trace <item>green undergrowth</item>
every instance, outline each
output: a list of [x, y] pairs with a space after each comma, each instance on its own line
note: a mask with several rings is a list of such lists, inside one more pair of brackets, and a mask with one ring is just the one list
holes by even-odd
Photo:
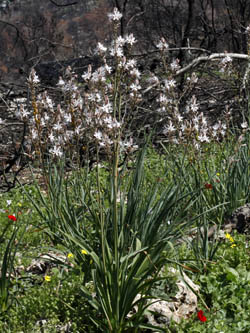
[[[176, 230], [184, 242], [173, 242], [163, 255], [167, 257], [163, 272], [165, 280], [156, 282], [150, 295], [172, 299], [176, 292], [176, 281], [170, 273], [168, 267], [181, 268], [200, 288], [198, 295], [198, 309], [203, 309], [207, 322], [199, 321], [195, 312], [178, 324], [172, 322], [170, 326], [164, 328], [165, 332], [250, 332], [250, 281], [248, 236], [235, 233], [231, 235], [233, 242], [222, 236], [210, 239], [206, 235], [206, 231], [212, 226], [216, 225], [220, 228], [233, 210], [249, 202], [250, 181], [249, 152], [249, 141], [240, 147], [233, 138], [222, 143], [204, 146], [200, 152], [195, 154], [191, 147], [164, 146], [160, 153], [152, 147], [147, 151], [140, 195], [142, 203], [147, 210], [148, 193], [156, 186], [157, 191], [150, 204], [156, 205], [167, 186], [181, 184], [181, 189], [184, 199], [180, 204], [171, 206], [173, 221], [164, 219], [160, 228], [162, 232], [173, 224], [182, 226], [184, 221], [190, 221], [188, 228]], [[57, 332], [64, 326], [70, 323], [70, 332], [101, 332], [105, 330], [95, 328], [93, 317], [98, 321], [104, 320], [103, 314], [89, 304], [87, 295], [95, 292], [92, 277], [94, 264], [92, 258], [87, 252], [79, 253], [80, 239], [75, 244], [70, 237], [65, 243], [63, 229], [59, 232], [58, 224], [65, 229], [60, 220], [69, 213], [74, 220], [78, 235], [87, 235], [89, 243], [96, 247], [98, 253], [98, 234], [91, 221], [90, 213], [86, 208], [86, 201], [90, 207], [96, 203], [90, 200], [97, 189], [97, 184], [88, 193], [88, 184], [95, 184], [96, 169], [95, 165], [87, 176], [84, 169], [64, 174], [63, 180], [56, 176], [52, 179], [51, 198], [37, 185], [21, 186], [5, 194], [1, 194], [0, 229], [0, 241], [1, 269], [7, 262], [3, 260], [9, 243], [8, 254], [13, 260], [13, 266], [5, 273], [2, 268], [1, 283], [2, 292], [7, 290], [9, 295], [0, 302], [6, 306], [0, 316], [0, 332], [13, 333]], [[126, 207], [126, 193], [133, 183], [131, 175], [136, 169], [135, 158], [128, 162], [127, 168], [120, 167], [119, 172], [119, 215], [123, 212], [121, 207]], [[99, 178], [104, 207], [108, 207], [108, 192], [109, 174], [104, 161], [99, 170]], [[28, 271], [27, 267], [42, 254], [54, 252], [62, 256], [57, 258], [53, 257], [41, 271]], [[188, 239], [189, 230], [198, 229], [196, 238]], [[136, 332], [150, 332], [145, 327]], [[41, 213], [35, 208], [34, 203], [38, 205]], [[85, 221], [82, 231], [80, 221]], [[65, 204], [68, 210], [62, 214]], [[15, 216], [17, 220], [12, 220], [8, 216]], [[138, 217], [143, 211], [137, 210]], [[103, 214], [108, 214], [108, 208]], [[12, 240], [13, 231], [15, 235]]]

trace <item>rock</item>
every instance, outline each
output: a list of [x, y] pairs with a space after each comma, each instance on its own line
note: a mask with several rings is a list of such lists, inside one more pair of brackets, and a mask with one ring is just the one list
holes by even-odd
[[230, 222], [236, 225], [236, 229], [239, 233], [244, 234], [250, 234], [250, 203], [248, 203], [236, 209], [233, 213], [229, 219]]
[[[193, 281], [183, 272], [183, 278], [180, 274], [176, 269], [170, 267], [170, 271], [173, 275], [177, 275], [178, 277], [176, 284], [178, 288], [178, 291], [174, 298], [173, 297], [174, 301], [165, 301], [160, 299], [150, 300], [154, 303], [149, 306], [146, 311], [145, 316], [149, 324], [156, 326], [164, 327], [169, 324], [171, 320], [173, 320], [178, 323], [179, 323], [182, 318], [188, 318], [192, 313], [196, 311], [197, 307], [197, 296], [191, 289], [197, 292], [199, 291], [199, 286], [193, 283]], [[138, 294], [135, 300], [137, 300], [142, 296]], [[169, 282], [166, 278], [166, 284]], [[137, 311], [137, 307], [133, 310]], [[129, 316], [132, 316], [132, 312]], [[189, 289], [188, 285], [191, 287]]]

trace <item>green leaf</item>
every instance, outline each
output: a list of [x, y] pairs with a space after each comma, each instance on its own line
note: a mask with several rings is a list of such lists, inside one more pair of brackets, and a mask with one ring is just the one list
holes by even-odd
[[232, 281], [237, 281], [239, 279], [239, 275], [237, 271], [234, 269], [230, 267], [226, 269], [227, 274], [226, 275], [227, 280]]

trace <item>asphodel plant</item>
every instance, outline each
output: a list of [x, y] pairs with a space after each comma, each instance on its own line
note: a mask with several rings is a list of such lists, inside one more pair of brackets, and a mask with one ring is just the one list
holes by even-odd
[[[125, 37], [117, 36], [118, 26], [121, 15], [116, 8], [109, 16], [114, 25], [114, 40], [110, 49], [98, 42], [97, 51], [103, 60], [103, 65], [94, 71], [89, 67], [87, 72], [82, 76], [89, 89], [81, 94], [69, 68], [67, 78], [59, 80], [59, 85], [63, 91], [70, 95], [70, 106], [58, 107], [53, 116], [53, 103], [45, 95], [40, 98], [40, 109], [43, 113], [39, 120], [43, 131], [48, 131], [46, 152], [50, 154], [55, 165], [49, 169], [47, 193], [40, 192], [38, 199], [31, 199], [54, 243], [63, 245], [73, 255], [83, 274], [82, 294], [96, 310], [92, 319], [102, 332], [137, 332], [140, 328], [157, 329], [151, 325], [144, 323], [144, 314], [150, 303], [154, 301], [151, 290], [157, 280], [162, 279], [161, 270], [168, 261], [168, 252], [175, 240], [181, 237], [186, 227], [192, 223], [192, 218], [186, 214], [194, 199], [182, 184], [178, 184], [173, 176], [164, 189], [157, 180], [154, 185], [147, 184], [144, 174], [144, 163], [147, 150], [146, 146], [140, 150], [131, 173], [125, 165], [120, 166], [121, 157], [128, 156], [137, 148], [131, 139], [127, 140], [124, 133], [124, 119], [129, 111], [133, 110], [140, 99], [140, 73], [136, 66], [136, 61], [127, 55], [135, 40], [132, 34]], [[67, 180], [62, 169], [56, 166], [57, 158], [62, 159], [68, 146], [72, 147], [76, 133], [85, 138], [86, 151], [90, 151], [88, 144], [94, 143], [96, 158], [94, 179], [93, 171], [84, 173], [80, 170], [72, 174], [71, 178]], [[31, 132], [34, 139], [39, 138], [36, 127]], [[107, 60], [105, 55], [108, 51], [113, 58], [113, 63]], [[100, 156], [105, 151], [106, 161], [101, 160]], [[107, 168], [107, 175], [103, 176], [103, 168]], [[45, 126], [47, 120], [51, 121], [49, 127]], [[93, 285], [93, 290], [89, 291], [89, 283]], [[157, 327], [158, 332], [164, 329]], [[33, 74], [33, 80], [38, 78]]]

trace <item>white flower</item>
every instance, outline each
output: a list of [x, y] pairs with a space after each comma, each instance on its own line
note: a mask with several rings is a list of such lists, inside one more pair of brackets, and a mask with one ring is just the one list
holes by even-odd
[[98, 131], [94, 133], [94, 137], [99, 140], [102, 140], [103, 136], [101, 132], [99, 131]]
[[79, 126], [75, 128], [75, 132], [78, 136], [80, 133], [81, 129], [81, 125], [79, 125]]
[[176, 117], [179, 122], [182, 122], [183, 118], [179, 113], [175, 115], [177, 116]]
[[213, 126], [213, 130], [216, 131], [219, 129], [220, 125], [221, 124], [217, 123]]
[[60, 77], [58, 82], [57, 85], [60, 86], [64, 86], [65, 85], [65, 81], [61, 78], [63, 77]]
[[51, 134], [50, 132], [50, 135], [48, 137], [51, 142], [54, 142], [55, 141], [55, 137], [52, 132]]
[[44, 115], [44, 120], [47, 121], [51, 118], [49, 116], [46, 112]]
[[165, 86], [167, 90], [171, 90], [170, 89], [175, 87], [176, 85], [176, 81], [172, 79], [170, 80], [165, 80]]
[[34, 84], [38, 84], [40, 82], [39, 78], [36, 73], [34, 69], [32, 69], [28, 79], [28, 82]]
[[243, 122], [241, 125], [242, 128], [245, 129], [248, 127], [248, 123], [247, 122]]
[[0, 125], [3, 125], [5, 122], [1, 117], [0, 120]]
[[112, 111], [112, 107], [110, 103], [108, 103], [102, 106], [101, 107], [100, 109], [104, 112], [107, 113], [111, 113]]
[[222, 127], [223, 130], [226, 130], [227, 128], [227, 126], [224, 122], [221, 127]]
[[207, 133], [204, 133], [198, 136], [198, 140], [201, 142], [208, 142], [209, 144], [210, 141], [207, 135], [205, 134]]
[[56, 123], [53, 127], [54, 130], [59, 131], [62, 129], [62, 126], [59, 122], [57, 125]]
[[130, 71], [130, 75], [135, 77], [139, 79], [141, 75], [140, 71], [138, 69], [134, 68]]
[[173, 61], [170, 65], [172, 71], [178, 71], [176, 70], [180, 69], [179, 61], [180, 60], [177, 59], [173, 60]]
[[131, 34], [126, 36], [126, 43], [131, 45], [131, 46], [136, 43], [136, 40], [133, 34], [131, 32]]
[[66, 114], [65, 113], [64, 118], [66, 122], [66, 123], [70, 123], [72, 121], [72, 117], [71, 114]]
[[105, 63], [104, 69], [105, 68], [106, 71], [109, 75], [112, 71], [112, 67], [106, 64]]
[[190, 108], [194, 113], [198, 111], [198, 105], [196, 104], [191, 104]]
[[172, 121], [170, 121], [168, 126], [166, 127], [165, 128], [163, 132], [165, 134], [173, 132], [176, 130], [172, 123]]
[[133, 68], [136, 66], [136, 60], [134, 59], [129, 59], [126, 64], [125, 67], [126, 69]]
[[165, 50], [168, 49], [169, 46], [166, 42], [164, 38], [161, 38], [160, 42], [156, 45], [157, 48], [161, 50]]
[[36, 130], [34, 129], [33, 128], [31, 132], [32, 136], [32, 139], [36, 139], [38, 136], [38, 134]]
[[119, 45], [119, 47], [124, 45], [126, 41], [122, 36], [119, 36], [116, 40], [116, 46], [118, 47]]
[[92, 73], [88, 71], [89, 72], [85, 72], [82, 76], [83, 80], [90, 80], [91, 78]]
[[52, 155], [58, 156], [56, 157], [61, 157], [63, 154], [62, 150], [58, 147], [56, 146], [54, 146], [52, 150], [51, 148], [49, 151]]
[[221, 130], [220, 134], [223, 136], [225, 136], [226, 132], [223, 130]]
[[221, 60], [221, 64], [224, 65], [230, 64], [232, 62], [232, 58], [230, 56], [226, 55], [226, 57]]
[[10, 206], [12, 202], [12, 200], [7, 200], [6, 202], [8, 207], [9, 206]]
[[108, 16], [111, 21], [119, 21], [122, 17], [123, 15], [119, 12], [117, 8], [115, 6], [113, 13], [109, 13]]
[[123, 55], [123, 49], [119, 47], [118, 47], [116, 51], [116, 53], [118, 57], [122, 57]]
[[98, 42], [97, 47], [97, 51], [99, 51], [99, 53], [105, 53], [107, 51], [107, 47], [105, 47], [102, 43]]
[[137, 84], [133, 83], [130, 85], [130, 89], [135, 92], [139, 90], [140, 88], [141, 90], [141, 86]]

